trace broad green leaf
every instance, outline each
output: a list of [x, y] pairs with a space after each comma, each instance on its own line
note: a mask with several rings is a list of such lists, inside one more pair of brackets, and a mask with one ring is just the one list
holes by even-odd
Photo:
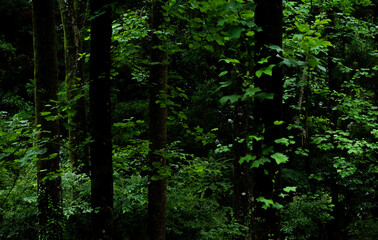
[[269, 57], [263, 58], [259, 61], [257, 62], [260, 64], [262, 64], [268, 62], [268, 59], [272, 56], [267, 56]]
[[218, 61], [223, 61], [227, 63], [238, 64], [240, 63], [240, 61], [236, 59], [226, 58], [228, 59], [221, 59]]
[[219, 101], [223, 107], [228, 101], [230, 101], [231, 104], [235, 103], [237, 101], [241, 98], [241, 95], [229, 95], [231, 96], [226, 96], [222, 97]]
[[320, 65], [317, 66], [321, 71], [326, 72], [327, 71], [326, 68]]
[[256, 75], [259, 79], [261, 77], [263, 73], [267, 75], [272, 76], [272, 70], [275, 65], [276, 64], [272, 64], [268, 66], [262, 68], [257, 71], [256, 70]]
[[288, 157], [285, 155], [281, 153], [275, 153], [272, 155], [270, 156], [275, 160], [278, 165], [282, 163], [286, 163], [288, 161]]
[[314, 23], [315, 26], [321, 25], [325, 25], [331, 22], [331, 20], [329, 19], [325, 19], [319, 20], [321, 19], [316, 19]]
[[[218, 76], [221, 77], [227, 74], [228, 72], [229, 71], [225, 71], [221, 72]], [[227, 86], [231, 84], [231, 81], [227, 81], [229, 82], [225, 82], [229, 84]], [[222, 83], [221, 84], [222, 86]]]
[[258, 202], [264, 203], [263, 204], [262, 208], [266, 210], [267, 209], [271, 206], [273, 206], [274, 203], [272, 199], [267, 199], [261, 196], [262, 197], [259, 197], [255, 200]]
[[224, 18], [222, 19], [220, 19], [217, 24], [218, 26], [222, 26], [223, 27], [225, 23], [226, 23], [228, 19]]
[[245, 162], [247, 162], [247, 163], [251, 161], [252, 159], [253, 161], [253, 157], [256, 158], [256, 157], [249, 154], [248, 154], [245, 156], [240, 158], [239, 163], [242, 164]]
[[210, 45], [205, 45], [204, 48], [205, 49], [211, 52], [214, 52], [214, 48]]
[[263, 165], [268, 162], [270, 162], [270, 159], [266, 158], [267, 157], [263, 157], [259, 159], [253, 161], [250, 168], [257, 168], [261, 165]]
[[51, 114], [51, 112], [41, 112], [40, 115], [43, 116], [47, 116]]
[[299, 24], [296, 22], [295, 24], [298, 28], [299, 31], [303, 32], [307, 32], [311, 29], [310, 28], [308, 24]]
[[274, 152], [273, 146], [265, 146], [264, 148], [263, 146], [262, 153], [265, 157], [266, 156], [269, 154], [270, 154]]
[[290, 140], [286, 138], [280, 138], [282, 139], [277, 139], [276, 138], [275, 143], [279, 144], [283, 144], [283, 145], [287, 146], [291, 143], [289, 142]]
[[284, 191], [288, 193], [291, 192], [295, 192], [297, 188], [296, 186], [291, 186], [293, 187], [288, 186], [288, 187], [283, 188], [283, 192]]
[[307, 60], [307, 61], [310, 66], [313, 67], [313, 68], [318, 66], [319, 64], [319, 59], [318, 59], [314, 57], [310, 58]]
[[[221, 85], [215, 90], [218, 91], [222, 88], [230, 86], [232, 83], [232, 81], [230, 80], [228, 81], [220, 82], [219, 84]], [[224, 72], [228, 72], [226, 71], [225, 71], [221, 73], [222, 75], [222, 73], [227, 74]]]
[[282, 209], [283, 207], [283, 205], [277, 202], [273, 202], [275, 203], [271, 206], [274, 208], [278, 210]]
[[251, 87], [247, 88], [243, 97], [243, 100], [247, 99], [245, 98], [253, 97], [257, 94], [256, 93], [261, 91], [261, 89], [257, 87]]
[[203, 132], [203, 128], [199, 127], [201, 126], [196, 126], [194, 129], [197, 131], [195, 132], [202, 133]]
[[281, 125], [285, 122], [284, 121], [280, 121], [276, 120], [275, 122], [274, 120], [274, 125]]
[[283, 52], [283, 50], [280, 46], [274, 45], [268, 47], [271, 48], [269, 49], [276, 50], [278, 52]]
[[58, 119], [58, 116], [48, 116], [44, 118], [47, 120], [45, 121], [54, 121]]
[[260, 93], [255, 96], [256, 98], [257, 99], [261, 101], [265, 100], [266, 99], [272, 100], [274, 97], [274, 93], [267, 93], [264, 92]]
[[241, 27], [236, 27], [238, 28], [232, 28], [227, 32], [227, 36], [231, 39], [238, 38], [240, 38], [241, 34], [245, 29]]

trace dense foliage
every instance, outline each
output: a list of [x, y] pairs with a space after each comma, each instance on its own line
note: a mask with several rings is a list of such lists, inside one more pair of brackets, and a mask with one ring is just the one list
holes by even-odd
[[[167, 166], [154, 166], [167, 180], [167, 239], [232, 239], [243, 234], [248, 227], [234, 219], [232, 206], [233, 198], [233, 118], [235, 102], [246, 101], [249, 107], [249, 120], [254, 120], [253, 104], [274, 97], [255, 86], [255, 79], [264, 75], [272, 75], [273, 68], [282, 68], [284, 73], [283, 119], [278, 116], [276, 124], [284, 128], [284, 137], [275, 141], [282, 147], [282, 152], [273, 152], [268, 148], [259, 159], [252, 150], [255, 143], [261, 141], [260, 134], [252, 123], [247, 138], [237, 140], [247, 142], [250, 153], [240, 159], [240, 163], [247, 162], [251, 169], [264, 167], [265, 162], [274, 161], [283, 168], [279, 201], [257, 197], [263, 208], [280, 208], [282, 239], [364, 239], [369, 240], [378, 239], [377, 173], [378, 169], [378, 7], [376, 2], [368, 0], [283, 0], [284, 27], [283, 46], [268, 46], [282, 61], [278, 64], [271, 64], [270, 57], [255, 61], [255, 33], [261, 30], [254, 22], [255, 6], [254, 1], [236, 0], [183, 1], [171, 0], [164, 7], [165, 27], [156, 33], [165, 44], [161, 46], [169, 55], [168, 92], [165, 104], [168, 109], [168, 140], [167, 151], [162, 153], [167, 160]], [[148, 174], [151, 169], [147, 163], [150, 150], [148, 131], [148, 96], [150, 57], [152, 31], [150, 27], [150, 1], [119, 1], [114, 7], [112, 44], [111, 97], [113, 112], [114, 222], [116, 239], [147, 239]], [[0, 0], [0, 55], [0, 239], [37, 239], [37, 202], [36, 159], [45, 150], [37, 148], [38, 141], [49, 141], [36, 138], [39, 130], [33, 123], [33, 50], [31, 32], [31, 7], [29, 1]], [[71, 105], [65, 100], [63, 41], [63, 30], [58, 24], [58, 54], [61, 84], [58, 102], [51, 103], [59, 112], [57, 116], [46, 114], [47, 118], [60, 119], [62, 133], [59, 137], [63, 193], [64, 235], [66, 239], [87, 239], [90, 234], [91, 192], [89, 176], [84, 172], [77, 171], [69, 161], [68, 128], [67, 120]], [[82, 29], [84, 70], [88, 68], [90, 32], [88, 25]], [[242, 79], [243, 93], [236, 91], [236, 79]], [[83, 87], [87, 94], [87, 82]]]

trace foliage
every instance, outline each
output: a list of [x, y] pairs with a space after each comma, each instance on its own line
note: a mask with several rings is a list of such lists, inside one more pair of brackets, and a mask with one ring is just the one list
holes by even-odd
[[0, 213], [0, 218], [2, 223], [0, 229], [0, 237], [6, 239], [27, 239], [36, 234], [37, 228], [35, 220], [37, 216], [37, 202], [36, 179], [34, 161], [41, 151], [34, 147], [33, 142], [37, 133], [33, 128], [30, 122], [24, 119], [19, 115], [10, 116], [7, 112], [1, 112], [0, 121]]
[[[376, 2], [368, 0], [284, 0], [284, 25], [283, 46], [268, 46], [282, 61], [277, 65], [271, 64], [272, 57], [257, 59], [255, 49], [255, 33], [261, 30], [254, 22], [256, 4], [252, 1], [236, 0], [225, 0], [171, 0], [164, 6], [165, 28], [156, 33], [167, 43], [160, 47], [169, 52], [169, 81], [167, 101], [159, 103], [168, 107], [168, 146], [164, 154], [169, 165], [163, 169], [157, 165], [160, 175], [168, 178], [168, 198], [167, 239], [234, 239], [246, 229], [234, 220], [232, 210], [233, 172], [232, 163], [234, 141], [247, 141], [250, 152], [240, 159], [240, 163], [248, 162], [251, 171], [274, 160], [282, 169], [282, 189], [277, 193], [280, 197], [279, 201], [256, 196], [264, 208], [272, 207], [282, 209], [281, 229], [284, 239], [336, 239], [333, 227], [338, 224], [344, 239], [377, 239], [377, 233], [378, 112], [377, 99], [377, 51]], [[147, 199], [149, 142], [148, 137], [148, 80], [150, 63], [149, 59], [151, 34], [149, 9], [152, 1], [130, 1], [119, 5], [113, 22], [112, 53], [113, 158], [114, 174], [114, 216], [118, 239], [147, 239]], [[12, 19], [26, 16], [31, 3], [22, 0], [14, 1], [0, 0], [0, 17], [3, 23], [21, 24], [19, 28], [0, 30], [0, 239], [36, 239], [37, 206], [35, 158], [44, 151], [36, 148], [39, 140], [35, 138], [39, 130], [32, 124], [33, 106], [30, 102], [33, 90], [31, 50], [30, 23]], [[252, 106], [263, 99], [273, 99], [273, 94], [264, 92], [253, 83], [264, 74], [271, 75], [276, 68], [284, 68], [284, 116], [274, 123], [287, 128], [284, 133], [285, 137], [274, 141], [282, 150], [275, 152], [270, 146], [264, 146], [262, 156], [257, 158], [253, 148], [253, 143], [261, 141], [262, 132], [252, 125], [248, 126], [248, 139], [234, 139], [232, 132], [235, 102], [246, 101], [250, 112], [248, 118], [252, 121], [255, 115]], [[90, 233], [90, 181], [88, 176], [73, 169], [68, 161], [67, 134], [71, 103], [65, 102], [65, 91], [62, 87], [58, 102], [51, 103], [51, 107], [59, 109], [57, 117], [44, 111], [45, 118], [61, 120], [61, 136], [57, 137], [61, 146], [63, 199], [65, 237], [72, 240], [77, 232]], [[84, 42], [83, 58], [89, 59], [85, 49], [88, 42]]]
[[231, 209], [224, 206], [223, 201], [230, 201], [232, 196], [230, 192], [232, 185], [224, 181], [225, 176], [229, 176], [227, 164], [230, 160], [211, 157], [207, 159], [196, 158], [191, 160], [187, 160], [177, 164], [176, 168], [178, 170], [169, 182], [168, 214], [175, 217], [168, 220], [168, 231], [169, 239], [233, 239], [234, 236], [241, 234], [243, 227], [239, 225], [234, 221], [230, 219]]
[[329, 196], [324, 193], [318, 193], [320, 194], [315, 194], [296, 196], [294, 197], [293, 202], [289, 203], [282, 211], [282, 232], [286, 235], [285, 239], [299, 240], [314, 239], [312, 238], [319, 239], [321, 235], [321, 228], [328, 222], [333, 219], [331, 215], [332, 207], [331, 200]]
[[349, 236], [352, 237], [349, 239], [356, 240], [367, 240], [374, 239], [378, 237], [378, 230], [377, 228], [378, 220], [377, 218], [373, 219], [374, 218], [368, 218], [366, 219], [360, 219], [355, 222], [348, 227]]

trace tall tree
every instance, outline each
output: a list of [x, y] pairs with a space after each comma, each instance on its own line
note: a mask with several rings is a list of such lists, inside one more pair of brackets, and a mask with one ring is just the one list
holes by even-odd
[[[256, 62], [264, 58], [271, 57], [269, 63], [277, 65], [273, 69], [272, 76], [264, 75], [256, 79], [256, 86], [266, 93], [273, 94], [273, 99], [265, 99], [261, 101], [256, 101], [254, 115], [257, 127], [263, 138], [261, 144], [254, 149], [259, 157], [263, 157], [263, 153], [268, 154], [270, 147], [275, 147], [271, 153], [279, 151], [278, 146], [274, 146], [274, 140], [278, 139], [281, 135], [280, 126], [275, 125], [274, 122], [283, 119], [281, 115], [283, 78], [282, 77], [282, 69], [277, 66], [280, 61], [276, 56], [277, 53], [269, 50], [268, 46], [274, 45], [278, 46], [282, 46], [282, 33], [283, 17], [282, 0], [256, 0], [255, 23], [263, 30], [256, 33]], [[280, 168], [274, 160], [265, 164], [254, 171], [254, 188], [253, 192], [255, 201], [260, 197], [267, 199], [277, 200], [277, 192], [280, 182]], [[258, 240], [267, 239], [280, 239], [280, 228], [279, 211], [271, 207], [266, 210], [262, 209], [261, 205], [256, 203], [254, 209], [252, 227], [254, 239]]]
[[80, 59], [80, 54], [82, 51], [82, 42], [81, 33], [85, 20], [88, 0], [59, 0], [60, 9], [64, 34], [65, 64], [65, 79], [67, 95], [67, 100], [70, 110], [69, 112], [68, 125], [70, 152], [70, 160], [73, 166], [77, 168], [81, 168], [82, 171], [89, 172], [88, 149], [85, 143], [87, 136], [86, 104], [84, 94], [84, 83], [82, 62]]
[[[233, 134], [234, 140], [233, 149], [234, 153], [233, 166], [233, 205], [234, 217], [239, 223], [244, 225], [248, 225], [248, 219], [250, 206], [249, 205], [249, 190], [250, 186], [249, 175], [249, 165], [246, 161], [240, 164], [240, 159], [245, 156], [246, 156], [248, 148], [247, 145], [248, 123], [248, 119], [247, 102], [240, 100], [235, 103], [234, 116], [234, 121]], [[237, 239], [245, 239], [247, 236], [241, 236]], [[241, 92], [241, 82], [239, 85]], [[238, 93], [242, 95], [242, 92]]]
[[55, 0], [35, 0], [32, 2], [33, 10], [34, 67], [35, 87], [35, 113], [36, 123], [40, 130], [39, 138], [43, 144], [39, 147], [46, 150], [45, 153], [41, 154], [37, 162], [38, 201], [39, 217], [39, 229], [40, 239], [62, 239], [62, 203], [61, 180], [59, 173], [60, 166], [59, 149], [59, 145], [54, 140], [59, 134], [59, 126], [57, 120], [48, 121], [44, 116], [47, 112], [52, 112], [51, 115], [56, 115], [56, 110], [50, 108], [51, 100], [57, 101], [58, 80], [57, 57], [55, 26]]
[[111, 115], [110, 88], [111, 88], [110, 79], [110, 71], [111, 63], [110, 56], [111, 34], [112, 36], [111, 0], [90, 0], [90, 8], [92, 20], [91, 25], [90, 66], [90, 101], [89, 124], [89, 130], [91, 138], [90, 149], [92, 206], [94, 210], [92, 221], [92, 227], [93, 239], [113, 239], [113, 177], [112, 154]]
[[150, 163], [151, 170], [149, 179], [148, 192], [148, 232], [150, 240], [165, 240], [167, 199], [166, 198], [166, 181], [165, 177], [159, 174], [159, 169], [163, 168], [166, 164], [166, 160], [162, 153], [165, 151], [167, 139], [167, 129], [166, 125], [167, 115], [167, 109], [165, 101], [167, 93], [168, 55], [162, 48], [163, 43], [156, 32], [157, 32], [164, 21], [163, 14], [163, 7], [166, 1], [154, 0], [152, 7], [152, 20], [151, 27], [154, 32], [152, 36], [151, 65], [150, 77], [149, 108], [149, 138], [151, 142]]

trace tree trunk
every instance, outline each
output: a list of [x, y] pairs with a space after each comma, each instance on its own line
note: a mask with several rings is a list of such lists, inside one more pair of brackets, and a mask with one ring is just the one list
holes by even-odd
[[39, 238], [49, 240], [54, 239], [62, 239], [63, 228], [62, 227], [62, 207], [61, 178], [58, 172], [60, 168], [59, 145], [55, 141], [59, 134], [58, 120], [48, 121], [40, 114], [50, 112], [53, 117], [57, 115], [56, 109], [52, 109], [46, 105], [51, 104], [51, 100], [57, 101], [58, 80], [57, 57], [55, 26], [55, 1], [51, 0], [32, 0], [33, 8], [33, 34], [34, 46], [35, 108], [36, 123], [40, 130], [39, 140], [47, 141], [39, 147], [42, 149], [47, 149], [45, 153], [40, 155], [37, 164], [38, 203], [39, 215]]
[[82, 61], [79, 60], [82, 49], [82, 40], [80, 34], [80, 32], [85, 20], [85, 14], [87, 7], [87, 0], [59, 0], [62, 22], [64, 33], [65, 65], [65, 79], [67, 95], [67, 100], [70, 111], [67, 112], [69, 116], [68, 121], [69, 142], [70, 150], [70, 159], [72, 166], [79, 170], [79, 172], [84, 172], [89, 173], [89, 169], [88, 148], [85, 142], [87, 138], [87, 129], [86, 106], [84, 94], [84, 83]]
[[[337, 185], [338, 179], [338, 174], [335, 169], [333, 172], [334, 177], [330, 177], [329, 181], [331, 185], [331, 193], [332, 203], [334, 206], [332, 213], [333, 219], [328, 223], [327, 234], [330, 239], [336, 239], [343, 240], [344, 238], [342, 231], [344, 228], [343, 223], [344, 219], [343, 218], [344, 212], [339, 198], [341, 186]], [[336, 46], [329, 49], [328, 56], [328, 64], [327, 68], [328, 80], [328, 85], [331, 92], [340, 92], [343, 82], [347, 77], [338, 69], [337, 65], [333, 60], [334, 57], [345, 58], [344, 49], [342, 49], [343, 44], [338, 44], [332, 43]], [[327, 16], [331, 21], [330, 26], [326, 29], [325, 33], [329, 36], [336, 35], [335, 24], [336, 19], [334, 12], [327, 12]], [[339, 129], [339, 121], [340, 115], [338, 111], [332, 111], [330, 120], [331, 124], [330, 125], [333, 131]], [[329, 105], [333, 107], [337, 106], [339, 103], [331, 98]], [[333, 150], [333, 155], [336, 156], [338, 155], [337, 150]], [[328, 40], [340, 41], [340, 39], [335, 38]]]
[[[246, 155], [248, 150], [247, 145], [248, 123], [248, 119], [247, 102], [240, 100], [235, 103], [234, 117], [233, 136], [234, 140], [233, 149], [234, 160], [233, 161], [233, 205], [234, 217], [239, 223], [248, 227], [249, 207], [249, 165], [246, 161], [240, 164], [240, 159]], [[242, 94], [242, 79], [239, 78], [237, 85], [239, 93], [237, 94]], [[237, 239], [246, 239], [247, 231], [246, 235], [238, 237]]]
[[[167, 206], [166, 199], [166, 181], [165, 176], [161, 176], [158, 171], [167, 164], [165, 159], [160, 152], [165, 151], [167, 139], [167, 130], [166, 125], [167, 113], [167, 109], [165, 105], [167, 91], [168, 57], [166, 52], [156, 47], [162, 46], [162, 42], [155, 32], [152, 36], [151, 63], [152, 61], [150, 76], [149, 129], [150, 140], [151, 142], [150, 163], [151, 171], [149, 176], [148, 195], [148, 232], [150, 240], [164, 240], [166, 227], [166, 210]], [[151, 27], [153, 31], [156, 31], [163, 22], [162, 8], [164, 1], [154, 0], [152, 8], [152, 23]]]
[[[253, 197], [254, 195], [254, 209], [252, 221], [252, 229], [255, 240], [261, 240], [272, 239], [276, 240], [280, 239], [280, 213], [277, 209], [270, 207], [266, 210], [262, 209], [260, 203], [256, 203], [256, 198], [263, 197], [266, 199], [272, 199], [275, 203], [277, 200], [277, 194], [280, 187], [280, 168], [272, 159], [271, 162], [267, 163], [255, 170], [253, 174], [254, 184]], [[256, 86], [260, 88], [266, 93], [274, 93], [273, 100], [265, 99], [261, 101], [256, 101], [254, 114], [255, 116], [256, 126], [263, 137], [261, 144], [253, 147], [259, 159], [262, 155], [262, 151], [266, 150], [270, 147], [274, 147], [274, 152], [279, 152], [279, 147], [274, 145], [274, 140], [281, 138], [281, 133], [280, 126], [275, 126], [274, 121], [282, 119], [281, 107], [282, 105], [282, 89], [283, 85], [282, 74], [282, 69], [277, 66], [274, 66], [272, 76], [262, 75], [261, 78], [256, 79]], [[265, 46], [275, 45], [282, 46], [282, 27], [283, 21], [282, 4], [282, 0], [257, 0], [255, 20], [256, 24], [262, 28], [262, 31], [256, 33], [256, 61], [271, 56], [269, 60], [269, 64], [277, 64], [281, 61], [276, 56], [276, 51], [271, 51]]]
[[92, 227], [93, 239], [113, 239], [113, 179], [112, 156], [111, 116], [110, 89], [111, 89], [110, 78], [110, 51], [112, 28], [112, 20], [111, 15], [110, 0], [91, 0], [90, 4], [92, 20], [91, 25], [90, 65], [90, 100], [89, 125], [91, 140], [90, 147], [91, 179], [92, 206], [94, 210], [92, 218]]

